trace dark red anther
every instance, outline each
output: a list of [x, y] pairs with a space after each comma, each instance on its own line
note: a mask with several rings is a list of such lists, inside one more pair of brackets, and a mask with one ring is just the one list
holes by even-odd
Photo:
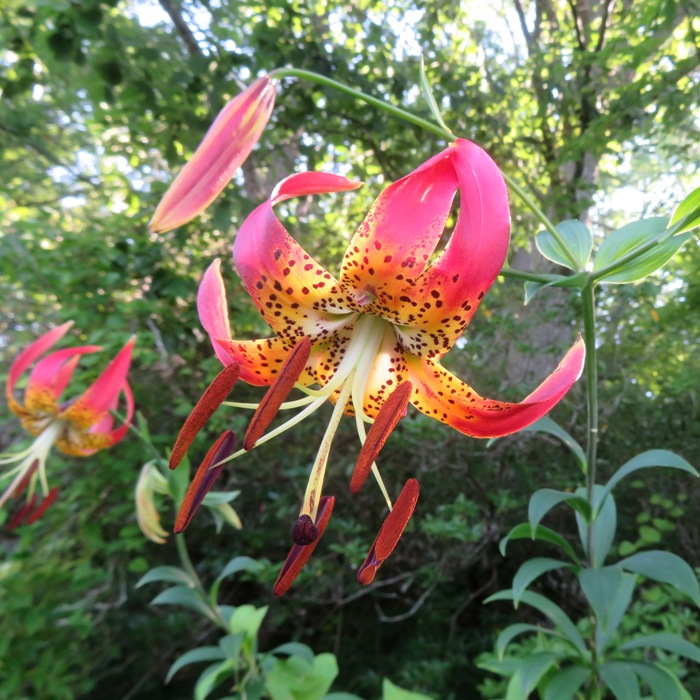
[[58, 487], [53, 487], [39, 505], [29, 515], [27, 519], [27, 524], [32, 524], [42, 517], [46, 511], [56, 499], [60, 490]]
[[318, 538], [319, 534], [318, 529], [311, 518], [309, 514], [303, 514], [298, 519], [292, 528], [291, 535], [295, 544], [305, 546], [311, 544]]
[[351, 478], [350, 489], [353, 494], [357, 494], [362, 487], [370, 473], [372, 465], [401, 417], [405, 415], [412, 392], [412, 384], [407, 381], [400, 384], [389, 396], [380, 409], [368, 433], [359, 455]]
[[208, 421], [216, 410], [226, 398], [236, 383], [240, 375], [240, 367], [236, 362], [226, 367], [218, 374], [205, 391], [193, 409], [180, 430], [171, 455], [169, 465], [170, 469], [174, 469], [179, 465], [197, 434]]
[[285, 360], [277, 376], [260, 403], [251, 420], [243, 440], [243, 448], [250, 451], [255, 445], [279, 411], [281, 405], [290, 393], [306, 365], [311, 351], [311, 342], [308, 337], [303, 337], [295, 346]]
[[316, 547], [328, 523], [334, 506], [335, 498], [331, 496], [324, 496], [320, 500], [315, 526], [318, 530], [318, 536], [311, 544], [305, 545], [294, 544], [281, 570], [273, 589], [275, 596], [282, 596], [289, 589]]
[[22, 493], [27, 486], [31, 478], [38, 468], [39, 464], [39, 460], [34, 460], [32, 464], [14, 490], [12, 496], [16, 498]]
[[33, 510], [36, 504], [37, 499], [37, 495], [36, 493], [18, 509], [6, 525], [6, 529], [10, 531], [12, 530], [22, 523]]
[[404, 530], [414, 511], [419, 494], [419, 485], [416, 479], [409, 479], [404, 486], [390, 513], [385, 519], [365, 560], [358, 572], [358, 581], [363, 585], [367, 585], [372, 582], [378, 569], [390, 555], [396, 546]]
[[224, 465], [212, 466], [231, 455], [235, 446], [236, 438], [232, 431], [226, 430], [219, 437], [207, 453], [187, 491], [177, 516], [174, 531], [177, 534], [183, 531], [190, 523], [194, 515], [221, 472]]

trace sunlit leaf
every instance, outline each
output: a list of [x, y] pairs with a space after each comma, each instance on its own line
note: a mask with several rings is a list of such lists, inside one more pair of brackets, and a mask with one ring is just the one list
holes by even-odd
[[576, 271], [584, 269], [589, 259], [592, 248], [592, 237], [590, 232], [584, 224], [577, 220], [566, 220], [554, 226], [577, 264], [577, 268], [572, 267], [569, 257], [550, 231], [545, 230], [536, 235], [535, 241], [537, 248], [544, 257], [553, 262]]

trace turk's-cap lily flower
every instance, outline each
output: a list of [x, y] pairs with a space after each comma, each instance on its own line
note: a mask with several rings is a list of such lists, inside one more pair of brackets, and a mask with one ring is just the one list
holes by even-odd
[[[510, 217], [506, 186], [496, 165], [480, 147], [461, 138], [382, 192], [353, 237], [343, 259], [339, 279], [318, 263], [289, 235], [274, 213], [274, 206], [288, 198], [355, 189], [359, 184], [337, 175], [309, 172], [290, 176], [277, 185], [270, 199], [256, 209], [241, 226], [232, 249], [235, 268], [274, 337], [244, 341], [232, 339], [219, 260], [205, 272], [198, 294], [198, 313], [219, 359], [247, 384], [271, 387], [260, 405], [228, 404], [257, 409], [237, 457], [298, 423], [328, 400], [336, 405], [310, 476], [299, 519], [291, 531], [295, 543], [274, 589], [279, 595], [288, 589], [326, 526], [334, 503], [321, 496], [330, 443], [343, 413], [353, 416], [363, 446], [351, 482], [351, 492], [357, 492], [372, 471], [391, 510], [357, 578], [367, 585], [394, 548], [413, 511], [418, 497], [418, 483], [410, 478], [393, 508], [374, 461], [409, 402], [423, 413], [467, 435], [482, 438], [507, 435], [530, 425], [556, 405], [580, 375], [584, 360], [584, 342], [579, 338], [552, 374], [519, 404], [484, 398], [439, 363], [462, 334], [504, 264], [509, 242]], [[458, 190], [460, 207], [454, 229], [443, 250], [432, 260]], [[298, 415], [265, 434], [265, 430], [278, 410], [300, 408]], [[300, 400], [284, 402], [293, 385], [307, 395]], [[212, 385], [227, 393], [232, 387], [218, 376]]]
[[[85, 346], [63, 349], [45, 354], [73, 326], [71, 321], [51, 330], [30, 344], [15, 360], [10, 369], [6, 387], [6, 397], [10, 410], [18, 416], [24, 429], [37, 438], [29, 448], [17, 454], [0, 455], [0, 466], [17, 464], [0, 476], [0, 480], [12, 479], [0, 498], [0, 509], [10, 497], [16, 497], [27, 490], [26, 502], [8, 523], [9, 528], [23, 522], [31, 523], [43, 514], [58, 493], [58, 488], [49, 489], [46, 473], [46, 459], [52, 446], [66, 455], [84, 457], [116, 444], [123, 438], [130, 424], [134, 409], [133, 397], [126, 379], [135, 338], [131, 338], [96, 380], [80, 396], [59, 402], [82, 356], [102, 350], [99, 346]], [[23, 401], [18, 400], [14, 394], [19, 378], [34, 364], [26, 385]], [[126, 405], [126, 418], [123, 424], [115, 428], [113, 411], [117, 408], [122, 395]], [[43, 500], [39, 501], [37, 481], [43, 494]]]
[[192, 157], [180, 172], [161, 200], [150, 223], [151, 231], [161, 233], [185, 224], [205, 210], [228, 184], [235, 172], [246, 159], [259, 139], [270, 117], [275, 101], [275, 81], [268, 75], [257, 80], [244, 91], [228, 103], [219, 114]]

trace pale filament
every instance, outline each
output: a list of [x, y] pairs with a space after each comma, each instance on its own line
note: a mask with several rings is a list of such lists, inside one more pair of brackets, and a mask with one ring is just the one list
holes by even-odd
[[[365, 423], [373, 424], [374, 420], [366, 415], [363, 408], [367, 385], [373, 366], [381, 345], [386, 321], [374, 316], [362, 315], [358, 318], [356, 327], [348, 347], [331, 380], [320, 389], [312, 389], [298, 383], [294, 386], [308, 396], [281, 404], [280, 411], [304, 407], [299, 413], [259, 438], [256, 443], [256, 447], [274, 438], [298, 424], [317, 410], [335, 392], [340, 390], [330, 422], [327, 427], [313, 466], [304, 498], [301, 513], [310, 515], [315, 521], [331, 443], [347, 404], [351, 399], [354, 408], [358, 435], [363, 445], [366, 439]], [[392, 504], [376, 464], [372, 463], [372, 472], [390, 509]], [[249, 450], [241, 449], [209, 468], [215, 468], [246, 454]], [[239, 408], [254, 410], [258, 408], [258, 403], [228, 402], [223, 405]]]

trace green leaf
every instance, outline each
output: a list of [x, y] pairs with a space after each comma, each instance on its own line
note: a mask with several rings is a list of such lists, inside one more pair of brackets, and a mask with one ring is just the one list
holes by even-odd
[[242, 633], [252, 640], [256, 637], [260, 626], [268, 610], [268, 606], [257, 608], [252, 605], [240, 605], [234, 612], [229, 622], [229, 627], [232, 634]]
[[193, 589], [182, 586], [175, 586], [163, 591], [151, 601], [150, 605], [163, 605], [165, 604], [178, 605], [191, 609], [201, 614], [214, 621], [218, 621], [216, 615], [210, 608]]
[[593, 278], [605, 283], [627, 283], [640, 280], [663, 266], [692, 236], [691, 234], [682, 234], [666, 238], [650, 249], [631, 260], [619, 266], [615, 264], [623, 257], [653, 241], [660, 238], [666, 230], [668, 220], [664, 217], [653, 217], [628, 224], [610, 235], [602, 244], [596, 256], [593, 267]]
[[617, 700], [641, 700], [638, 678], [632, 665], [627, 662], [619, 661], [613, 661], [601, 665], [600, 670], [600, 676]]
[[573, 493], [560, 491], [552, 489], [547, 488], [536, 491], [531, 497], [528, 508], [528, 517], [530, 524], [533, 529], [537, 527], [542, 518], [555, 506], [561, 503], [566, 503], [576, 511], [581, 513], [588, 520], [590, 517], [590, 506], [586, 499]]
[[203, 500], [203, 505], [210, 507], [228, 503], [234, 500], [240, 494], [240, 490], [234, 490], [236, 491], [216, 492], [210, 492], [206, 494]]
[[564, 550], [576, 565], [581, 565], [579, 557], [569, 543], [559, 534], [547, 527], [540, 525], [533, 531], [529, 523], [521, 523], [513, 528], [500, 542], [499, 547], [502, 556], [505, 556], [508, 542], [513, 539], [530, 539], [548, 542], [557, 546]]
[[686, 197], [678, 206], [672, 216], [670, 221], [669, 228], [672, 229], [674, 234], [686, 232], [700, 225], [700, 188], [697, 188]]
[[590, 669], [577, 665], [573, 665], [560, 670], [549, 679], [544, 690], [543, 700], [572, 700], [579, 689], [588, 678], [590, 674]]
[[217, 646], [204, 646], [188, 651], [177, 659], [170, 668], [165, 679], [165, 684], [169, 683], [172, 678], [180, 669], [189, 664], [205, 661], [221, 660], [225, 658], [225, 654], [221, 648]]
[[242, 571], [247, 571], [251, 573], [259, 573], [266, 567], [260, 562], [248, 556], [236, 556], [228, 562], [222, 570], [216, 580], [220, 580], [235, 573]]
[[584, 271], [577, 274], [568, 276], [556, 275], [541, 275], [548, 281], [526, 281], [524, 284], [525, 296], [524, 303], [526, 306], [538, 292], [543, 289], [549, 287], [554, 287], [575, 288], [582, 289], [588, 283], [588, 273]]
[[534, 632], [538, 633], [542, 632], [553, 632], [535, 625], [523, 623], [515, 623], [504, 629], [499, 635], [496, 641], [496, 649], [499, 660], [503, 660], [507, 646], [514, 638], [526, 632]]
[[209, 666], [200, 676], [196, 684], [194, 691], [194, 700], [204, 700], [211, 692], [228, 674], [232, 667], [230, 660], [226, 660], [219, 663]]
[[636, 575], [624, 574], [620, 565], [593, 569], [585, 569], [579, 572], [579, 582], [584, 593], [596, 615], [598, 627], [597, 640], [597, 650], [600, 655], [623, 619], [632, 597], [636, 583]]
[[312, 663], [314, 656], [314, 654], [310, 647], [304, 644], [296, 642], [287, 642], [271, 650], [271, 654], [279, 655], [283, 654], [288, 655], [293, 655], [301, 657]]
[[531, 431], [529, 432], [542, 432], [547, 433], [556, 437], [569, 448], [577, 460], [584, 474], [587, 467], [587, 461], [584, 450], [573, 437], [553, 420], [546, 415], [527, 427], [521, 432]]
[[700, 606], [700, 589], [696, 575], [688, 563], [679, 556], [668, 552], [657, 550], [651, 550], [634, 554], [620, 561], [619, 565], [624, 569], [641, 575], [653, 580], [671, 585], [681, 592], [687, 595], [694, 601], [696, 605]]
[[658, 467], [673, 468], [681, 470], [691, 474], [697, 477], [700, 476], [696, 469], [689, 464], [685, 459], [667, 450], [650, 450], [639, 454], [622, 465], [613, 475], [605, 486], [603, 495], [599, 501], [598, 510], [602, 505], [606, 497], [623, 478], [636, 471], [647, 468]]
[[395, 685], [388, 679], [384, 677], [382, 688], [382, 700], [433, 700], [430, 697], [423, 694], [410, 691], [401, 688]]
[[219, 640], [219, 645], [224, 652], [227, 658], [233, 661], [236, 668], [241, 651], [241, 648], [243, 640], [243, 634], [240, 633], [235, 635], [226, 635]]
[[550, 571], [564, 567], [569, 568], [574, 568], [571, 564], [555, 559], [542, 557], [530, 559], [521, 565], [514, 577], [512, 587], [515, 607], [517, 608], [521, 594], [528, 587], [530, 583], [543, 574]]
[[534, 652], [522, 659], [519, 669], [520, 681], [520, 689], [526, 698], [532, 693], [539, 683], [544, 675], [548, 672], [560, 657], [559, 654], [552, 652]]
[[591, 233], [583, 223], [577, 220], [566, 220], [555, 226], [566, 247], [578, 264], [577, 268], [572, 267], [569, 257], [550, 231], [542, 231], [535, 238], [536, 245], [541, 254], [549, 260], [563, 266], [576, 271], [584, 269], [589, 259], [593, 245]]
[[196, 582], [183, 570], [177, 567], [171, 566], [158, 566], [149, 571], [136, 583], [136, 587], [138, 588], [148, 583], [161, 581], [180, 584], [192, 588], [196, 587]]
[[[614, 541], [617, 524], [617, 514], [615, 502], [612, 494], [605, 495], [605, 488], [596, 484], [593, 490], [593, 507], [594, 517], [591, 524], [591, 528], [593, 539], [593, 562], [595, 567], [602, 567]], [[577, 513], [576, 518], [580, 539], [585, 552], [589, 552], [588, 537], [588, 523]], [[575, 493], [584, 499], [587, 490], [581, 486]], [[600, 507], [601, 499], [605, 499], [602, 508]]]
[[[553, 622], [558, 631], [572, 644], [582, 657], [586, 657], [586, 646], [575, 625], [561, 608], [545, 597], [530, 591], [524, 591], [520, 598], [521, 602], [538, 610]], [[484, 604], [504, 600], [513, 600], [513, 591], [508, 589], [496, 593], [485, 600]]]
[[681, 636], [670, 633], [658, 633], [632, 639], [623, 644], [620, 648], [624, 651], [640, 648], [658, 648], [682, 656], [700, 664], [700, 647], [688, 641]]
[[323, 700], [363, 700], [359, 696], [345, 692], [334, 692], [324, 696]]
[[658, 665], [644, 662], [627, 662], [634, 670], [649, 686], [656, 700], [683, 700], [683, 694], [684, 688], [676, 676], [670, 671]]
[[328, 653], [324, 653], [314, 657], [312, 663], [298, 656], [291, 656], [287, 659], [279, 659], [275, 665], [268, 673], [265, 685], [265, 689], [272, 700], [321, 700], [325, 695], [339, 672], [335, 655]]

